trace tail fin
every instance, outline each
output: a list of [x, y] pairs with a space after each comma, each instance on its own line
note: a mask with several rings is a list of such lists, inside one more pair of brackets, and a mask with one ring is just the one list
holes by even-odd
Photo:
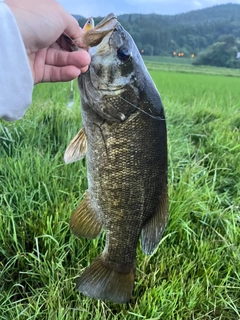
[[85, 269], [82, 275], [78, 278], [77, 283], [77, 289], [87, 296], [93, 298], [101, 300], [110, 300], [116, 303], [125, 303], [129, 301], [132, 295], [134, 281], [135, 267], [128, 273], [120, 273], [120, 272], [105, 266], [103, 258], [100, 256], [94, 260], [90, 266]]

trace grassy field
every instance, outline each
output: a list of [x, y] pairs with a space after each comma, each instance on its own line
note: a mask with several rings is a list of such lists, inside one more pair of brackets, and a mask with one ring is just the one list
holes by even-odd
[[67, 165], [63, 161], [64, 150], [81, 125], [79, 109], [79, 95], [76, 89], [73, 108], [67, 106], [70, 84], [47, 84], [36, 86], [34, 94], [34, 101], [23, 120], [14, 123], [0, 122], [0, 227], [0, 320], [51, 319], [71, 320], [76, 319], [115, 319], [176, 320], [205, 319], [240, 320], [240, 212], [240, 79], [236, 76], [229, 77], [217, 74], [214, 68], [209, 68], [199, 74], [195, 72], [181, 73], [175, 65], [170, 72], [160, 63], [150, 68], [152, 76], [161, 94], [166, 113], [168, 128], [170, 216], [164, 236], [158, 249], [152, 256], [144, 256], [139, 243], [137, 254], [137, 268], [135, 286], [132, 300], [126, 306], [90, 299], [75, 290], [75, 279], [81, 272], [101, 251], [104, 245], [104, 237], [91, 241], [76, 238], [71, 234], [68, 224], [70, 214], [77, 205], [87, 187], [85, 161]]
[[222, 68], [216, 67], [200, 66], [196, 66], [192, 65], [193, 59], [189, 58], [168, 57], [154, 56], [143, 56], [145, 63], [149, 70], [157, 70], [178, 72], [185, 73], [203, 74], [231, 76], [236, 77], [240, 77], [240, 70], [238, 69]]
[[177, 65], [181, 64], [184, 65], [188, 65], [192, 64], [193, 60], [192, 58], [178, 57], [168, 56], [170, 57], [164, 56], [148, 56], [144, 55], [142, 56], [145, 62], [154, 62], [159, 64], [164, 64], [164, 63]]

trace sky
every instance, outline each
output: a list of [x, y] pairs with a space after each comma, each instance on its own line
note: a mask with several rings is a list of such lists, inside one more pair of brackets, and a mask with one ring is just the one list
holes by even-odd
[[231, 1], [217, 0], [149, 0], [83, 0], [58, 0], [67, 11], [72, 14], [78, 14], [83, 16], [87, 18], [91, 16], [95, 17], [98, 16], [105, 16], [111, 12], [116, 15], [120, 15], [126, 13], [140, 13], [144, 14], [153, 13], [166, 15], [165, 14], [171, 15], [188, 12], [193, 10], [197, 10], [209, 7], [216, 5], [225, 4], [230, 2], [240, 4], [240, 0]]

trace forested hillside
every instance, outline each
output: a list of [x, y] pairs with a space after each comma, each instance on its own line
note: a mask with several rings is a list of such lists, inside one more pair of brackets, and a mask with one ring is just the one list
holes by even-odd
[[[223, 35], [233, 35], [237, 40], [240, 34], [240, 4], [227, 4], [225, 5], [219, 5], [209, 8], [172, 16], [168, 15], [164, 15], [150, 14], [146, 15], [140, 14], [127, 14], [118, 16], [118, 19], [126, 29], [131, 34], [140, 50], [144, 50], [144, 54], [149, 55], [171, 55], [173, 51], [180, 52], [184, 52], [185, 56], [193, 54], [197, 55], [201, 51], [218, 41], [219, 37]], [[78, 19], [80, 25], [83, 26], [86, 20], [85, 18]], [[95, 18], [96, 23], [103, 18]]]

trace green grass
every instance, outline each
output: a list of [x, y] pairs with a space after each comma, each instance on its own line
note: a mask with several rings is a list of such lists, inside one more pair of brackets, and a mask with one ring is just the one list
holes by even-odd
[[177, 65], [175, 64], [182, 64], [186, 65], [188, 64], [192, 64], [193, 60], [192, 58], [179, 57], [167, 56], [146, 56], [144, 55], [142, 56], [145, 62], [155, 62], [159, 64], [159, 63], [163, 64], [165, 63]]
[[184, 73], [199, 74], [220, 75], [225, 76], [240, 77], [240, 69], [222, 68], [218, 67], [200, 66], [196, 66], [192, 65], [193, 59], [189, 58], [162, 57], [160, 56], [143, 56], [145, 63], [149, 70], [158, 70], [170, 72], [177, 72]]
[[[0, 320], [49, 319], [120, 319], [171, 320], [210, 319], [233, 320], [240, 319], [240, 210], [240, 109], [239, 78], [214, 75], [173, 72], [168, 72], [156, 67], [151, 73], [162, 97], [166, 112], [168, 127], [170, 216], [164, 236], [158, 249], [152, 256], [144, 256], [139, 243], [137, 254], [137, 268], [135, 286], [132, 300], [127, 305], [119, 305], [108, 302], [101, 302], [90, 299], [75, 290], [75, 279], [81, 272], [101, 251], [104, 245], [104, 237], [94, 240], [76, 239], [69, 230], [68, 221], [71, 213], [81, 199], [87, 186], [85, 161], [66, 165], [63, 161], [64, 150], [81, 125], [79, 110], [79, 94], [75, 92], [75, 102], [72, 108], [67, 107], [70, 84], [46, 84], [35, 87], [33, 104], [23, 119], [14, 123], [0, 122], [0, 227]], [[209, 68], [207, 73], [215, 73], [215, 68]]]

